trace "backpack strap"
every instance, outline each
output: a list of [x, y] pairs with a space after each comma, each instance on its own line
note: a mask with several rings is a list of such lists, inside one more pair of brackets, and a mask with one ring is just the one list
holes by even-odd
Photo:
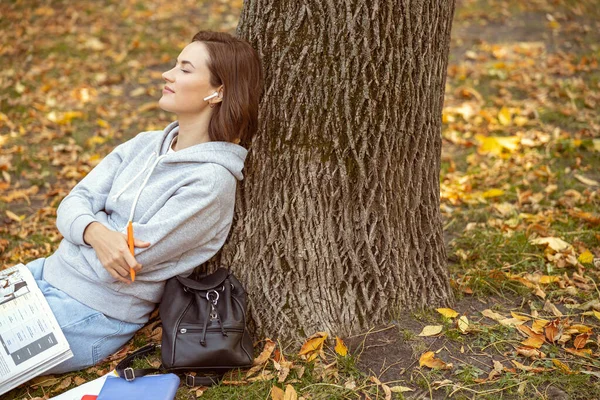
[[131, 366], [134, 360], [134, 359], [138, 358], [154, 353], [155, 349], [160, 347], [160, 345], [151, 344], [139, 349], [133, 353], [126, 357], [118, 363], [115, 369], [118, 375], [122, 378], [128, 381], [133, 381], [137, 377], [144, 376], [153, 373], [160, 372], [160, 369], [155, 368], [137, 369], [133, 369]]
[[[125, 358], [117, 364], [115, 370], [120, 377], [128, 381], [133, 381], [135, 378], [155, 373], [161, 372], [165, 369], [161, 366], [157, 368], [133, 369], [131, 366], [134, 360], [145, 356], [154, 353], [156, 349], [162, 347], [159, 345], [151, 344], [139, 349]], [[185, 382], [188, 387], [201, 386], [210, 386], [218, 384], [225, 374], [213, 374], [205, 376], [196, 376], [185, 374]]]

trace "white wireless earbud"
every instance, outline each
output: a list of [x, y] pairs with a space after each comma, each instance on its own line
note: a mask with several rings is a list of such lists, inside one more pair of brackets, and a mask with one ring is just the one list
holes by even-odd
[[217, 96], [218, 96], [218, 93], [216, 92], [211, 95], [204, 98], [203, 100], [205, 100], [205, 101]]

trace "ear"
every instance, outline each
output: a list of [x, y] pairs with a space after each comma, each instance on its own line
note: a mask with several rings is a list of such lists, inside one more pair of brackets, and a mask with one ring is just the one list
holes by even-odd
[[211, 98], [211, 103], [215, 104], [221, 102], [222, 102], [224, 94], [224, 87], [222, 84], [217, 90], [218, 96], [217, 96], [212, 99]]

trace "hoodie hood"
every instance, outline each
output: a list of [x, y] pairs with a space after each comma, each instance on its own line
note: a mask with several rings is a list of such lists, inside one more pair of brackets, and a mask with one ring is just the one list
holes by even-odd
[[248, 152], [244, 147], [230, 142], [216, 141], [201, 143], [173, 153], [166, 154], [174, 137], [179, 134], [179, 129], [178, 120], [166, 126], [162, 134], [162, 140], [160, 140], [154, 154], [163, 157], [162, 162], [167, 163], [208, 162], [220, 165], [227, 169], [239, 181], [243, 180], [242, 169]]
[[159, 163], [169, 164], [184, 163], [212, 163], [220, 165], [228, 170], [237, 180], [241, 181], [243, 177], [242, 171], [247, 153], [247, 150], [241, 146], [233, 143], [221, 141], [214, 141], [201, 143], [172, 153], [167, 153], [173, 139], [179, 132], [178, 120], [167, 126], [162, 132], [155, 149], [146, 160], [143, 167], [132, 179], [128, 181], [120, 191], [112, 197], [115, 202], [132, 184], [140, 179], [144, 180], [138, 190], [134, 201], [131, 207], [129, 221], [132, 221], [138, 200], [144, 188], [148, 182], [154, 170]]

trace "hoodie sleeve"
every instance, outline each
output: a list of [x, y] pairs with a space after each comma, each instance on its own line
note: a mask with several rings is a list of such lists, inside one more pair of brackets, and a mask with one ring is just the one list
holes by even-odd
[[[133, 222], [134, 238], [152, 243], [148, 248], [135, 248], [135, 258], [143, 267], [139, 273], [140, 277], [167, 265], [172, 265], [168, 261], [176, 261], [184, 254], [190, 250], [200, 247], [204, 249], [197, 261], [198, 265], [212, 257], [219, 250], [226, 238], [232, 219], [235, 200], [236, 180], [229, 172], [220, 175], [216, 169], [210, 180], [206, 179], [180, 187], [158, 212], [149, 220], [143, 223]], [[166, 279], [166, 273], [153, 274], [152, 278], [146, 276], [147, 279]], [[176, 266], [167, 275], [172, 276], [186, 272], [177, 270]]]
[[61, 202], [57, 210], [56, 226], [65, 239], [74, 244], [90, 247], [83, 239], [84, 229], [92, 222], [97, 221], [95, 214], [105, 208], [106, 201], [116, 174], [133, 142], [133, 138], [126, 142], [119, 145], [109, 154], [80, 181]]

